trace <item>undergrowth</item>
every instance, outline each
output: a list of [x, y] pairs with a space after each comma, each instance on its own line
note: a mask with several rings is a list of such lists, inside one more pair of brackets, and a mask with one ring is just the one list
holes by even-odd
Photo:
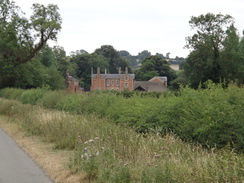
[[104, 117], [115, 122], [115, 123], [131, 127], [136, 131], [146, 135], [149, 132], [157, 131], [165, 135], [172, 132], [178, 136], [183, 140], [189, 142], [198, 143], [207, 148], [227, 148], [234, 151], [244, 153], [244, 90], [243, 88], [232, 85], [227, 88], [208, 82], [204, 89], [200, 89], [196, 90], [188, 88], [183, 88], [175, 94], [169, 92], [163, 93], [159, 93], [127, 92], [129, 91], [119, 92], [99, 91], [88, 93], [72, 94], [65, 91], [51, 91], [46, 88], [40, 89], [25, 90], [8, 88], [0, 90], [0, 96], [5, 98], [18, 100], [23, 103], [36, 104], [45, 108], [62, 110], [74, 114], [94, 114], [100, 117]]
[[[117, 183], [132, 182], [150, 182], [154, 183], [159, 182], [165, 182], [180, 183], [185, 182], [189, 183], [222, 182], [226, 182], [240, 183], [244, 181], [244, 158], [243, 154], [238, 154], [226, 148], [219, 150], [216, 148], [204, 149], [200, 144], [194, 145], [184, 142], [177, 135], [163, 133], [159, 130], [145, 134], [135, 132], [134, 126], [132, 129], [122, 125], [117, 125], [107, 119], [98, 117], [97, 115], [81, 115], [71, 114], [64, 111], [59, 111], [51, 109], [45, 109], [38, 106], [34, 106], [20, 103], [12, 100], [0, 99], [0, 114], [8, 117], [10, 122], [14, 122], [21, 126], [24, 131], [29, 135], [34, 135], [41, 136], [44, 141], [53, 143], [57, 149], [70, 149], [74, 151], [74, 156], [71, 160], [69, 165], [74, 173], [83, 172], [83, 182], [96, 182], [103, 183], [113, 182]], [[141, 115], [145, 112], [141, 111]]]

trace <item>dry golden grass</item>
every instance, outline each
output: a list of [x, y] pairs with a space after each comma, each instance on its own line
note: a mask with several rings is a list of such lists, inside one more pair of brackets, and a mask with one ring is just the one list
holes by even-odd
[[[22, 130], [20, 126], [15, 123], [9, 123], [8, 119], [0, 115], [0, 126], [7, 134], [13, 138], [20, 147], [30, 155], [33, 159], [55, 182], [60, 183], [74, 183], [81, 182], [83, 177], [82, 173], [80, 174], [76, 174], [72, 173], [70, 169], [68, 168], [69, 160], [73, 155], [73, 151], [61, 150], [53, 150], [53, 144], [49, 143], [44, 143], [39, 137], [33, 136], [27, 136]], [[47, 118], [47, 115], [42, 114]]]

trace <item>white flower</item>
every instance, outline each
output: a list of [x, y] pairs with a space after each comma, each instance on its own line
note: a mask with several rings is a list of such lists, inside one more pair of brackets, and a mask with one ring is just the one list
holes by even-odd
[[94, 143], [94, 141], [95, 140], [91, 139], [90, 138], [89, 143]]
[[99, 152], [98, 150], [95, 154], [95, 156], [99, 156]]

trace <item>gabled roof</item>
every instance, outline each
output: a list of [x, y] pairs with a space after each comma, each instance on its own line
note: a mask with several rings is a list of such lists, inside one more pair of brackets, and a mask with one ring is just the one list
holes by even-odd
[[149, 80], [149, 82], [152, 81], [157, 78], [158, 79], [159, 79], [164, 82], [165, 80], [167, 83], [167, 77], [165, 76], [157, 76], [153, 77], [153, 78]]
[[72, 76], [69, 75], [68, 78], [68, 80], [74, 82], [78, 82], [78, 80]]
[[141, 81], [135, 81], [134, 84], [134, 90], [141, 90], [140, 88], [144, 89], [145, 91], [152, 92], [152, 91], [159, 92], [166, 91], [167, 89], [161, 82], [157, 82]]

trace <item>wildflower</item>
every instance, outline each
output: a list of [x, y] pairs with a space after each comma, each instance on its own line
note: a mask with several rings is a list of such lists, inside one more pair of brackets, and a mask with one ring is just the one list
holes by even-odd
[[168, 148], [166, 147], [162, 147], [162, 150], [168, 150]]
[[88, 144], [88, 141], [85, 141], [84, 144]]
[[82, 144], [81, 136], [78, 136], [78, 138], [77, 142], [80, 144]]
[[156, 158], [160, 158], [162, 156], [159, 154], [155, 154], [154, 158], [155, 157]]
[[106, 149], [103, 147], [101, 147], [101, 150], [104, 151]]
[[83, 152], [87, 152], [87, 148], [84, 148]]
[[90, 138], [89, 143], [94, 143], [94, 141], [95, 140], [91, 139]]
[[88, 153], [84, 153], [81, 157], [81, 158], [88, 159], [89, 159], [89, 154]]
[[99, 137], [95, 137], [94, 140], [99, 140]]
[[99, 152], [98, 150], [95, 154], [95, 156], [99, 156]]
[[149, 162], [145, 165], [147, 166], [151, 166], [151, 163]]
[[129, 163], [124, 163], [124, 166], [127, 166], [128, 164]]

